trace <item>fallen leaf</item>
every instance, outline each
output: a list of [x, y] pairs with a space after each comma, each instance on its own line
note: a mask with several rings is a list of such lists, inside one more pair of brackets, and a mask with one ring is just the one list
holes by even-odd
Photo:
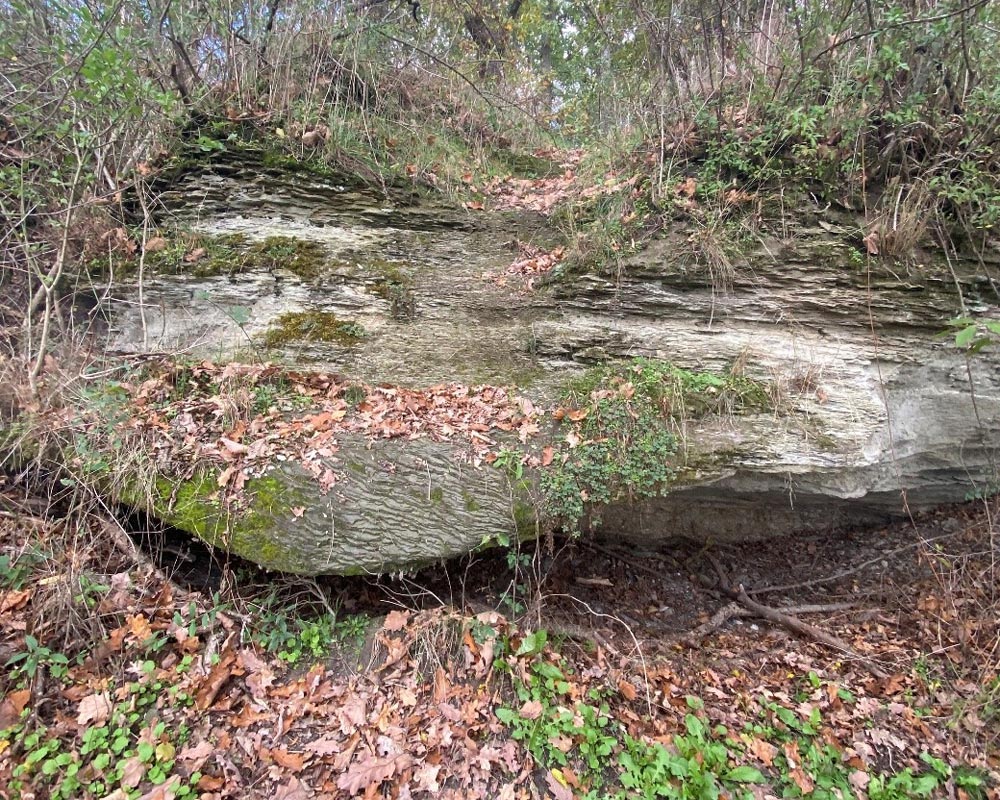
[[554, 769], [546, 774], [546, 784], [552, 794], [554, 800], [573, 800], [574, 795], [572, 789], [564, 783], [565, 779], [558, 770]]
[[146, 642], [152, 635], [152, 630], [148, 619], [140, 614], [127, 616], [126, 620], [129, 630], [132, 636], [137, 642], [142, 643]]
[[377, 758], [369, 754], [364, 757], [361, 761], [353, 763], [337, 780], [337, 787], [353, 796], [362, 790], [366, 789], [370, 786], [378, 786], [396, 774], [412, 765], [412, 759], [407, 753], [401, 753], [394, 756], [385, 758]]
[[25, 590], [15, 591], [11, 590], [6, 592], [0, 593], [0, 614], [18, 609], [24, 606], [33, 594], [34, 590], [30, 588]]
[[543, 448], [542, 454], [541, 467], [547, 467], [552, 463], [555, 451], [553, 447], [550, 445]]
[[217, 485], [221, 488], [225, 488], [236, 470], [236, 467], [230, 465], [223, 470], [219, 475], [217, 479]]
[[29, 689], [22, 689], [24, 690], [13, 691], [8, 694], [0, 705], [0, 730], [5, 729], [15, 724], [19, 719], [30, 698], [31, 693]]
[[135, 789], [142, 781], [145, 775], [145, 766], [137, 755], [122, 762], [122, 775], [120, 779], [121, 785], [127, 789]]
[[77, 724], [81, 726], [96, 725], [101, 725], [109, 719], [112, 709], [112, 704], [108, 693], [104, 692], [87, 696], [82, 699], [78, 707]]
[[156, 787], [145, 794], [140, 796], [137, 800], [174, 800], [180, 787], [180, 778], [175, 776], [171, 779], [169, 783]]
[[790, 776], [804, 796], [813, 792], [815, 787], [811, 777], [800, 768], [796, 768], [789, 771]]
[[204, 762], [215, 752], [215, 746], [207, 741], [202, 741], [197, 744], [185, 746], [178, 754], [178, 760], [185, 762], [188, 766], [188, 770], [191, 772], [199, 771]]
[[330, 736], [325, 736], [321, 738], [308, 743], [304, 745], [305, 750], [319, 757], [331, 755], [341, 752], [341, 741]]
[[867, 772], [859, 770], [854, 770], [849, 774], [848, 779], [851, 786], [859, 793], [865, 792], [870, 781], [870, 776]]
[[232, 650], [227, 650], [212, 668], [204, 682], [196, 694], [196, 705], [199, 710], [206, 710], [214, 703], [217, 696], [222, 687], [231, 677], [231, 669], [235, 661], [236, 657]]
[[440, 786], [437, 780], [437, 777], [441, 769], [440, 765], [425, 765], [415, 772], [414, 777], [418, 789], [436, 794], [440, 791]]
[[778, 754], [778, 748], [768, 742], [757, 738], [752, 738], [749, 744], [749, 749], [752, 754], [762, 762], [765, 766], [769, 767], [773, 766], [774, 757]]
[[314, 796], [312, 791], [298, 780], [296, 777], [292, 776], [286, 783], [278, 786], [273, 800], [310, 800]]
[[277, 764], [293, 772], [298, 772], [304, 767], [306, 758], [303, 754], [290, 752], [286, 750], [276, 748], [270, 751], [270, 755]]
[[406, 611], [394, 610], [388, 613], [382, 626], [383, 630], [391, 632], [402, 630], [406, 625], [410, 617], [410, 612]]
[[866, 235], [863, 239], [868, 254], [874, 256], [880, 254], [880, 238], [877, 231], [873, 231]]
[[536, 700], [529, 700], [524, 703], [519, 710], [519, 714], [523, 719], [533, 720], [537, 719], [541, 716], [543, 709], [541, 702]]

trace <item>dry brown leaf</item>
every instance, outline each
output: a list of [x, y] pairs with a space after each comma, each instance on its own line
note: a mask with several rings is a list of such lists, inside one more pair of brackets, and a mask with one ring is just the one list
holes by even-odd
[[635, 700], [637, 696], [637, 692], [634, 686], [628, 681], [623, 679], [618, 682], [619, 690], [625, 699], [629, 701]]
[[406, 611], [394, 610], [388, 613], [383, 624], [382, 629], [391, 632], [402, 630], [406, 625], [410, 617], [410, 612]]
[[215, 792], [222, 788], [225, 784], [225, 780], [222, 776], [202, 775], [197, 784], [198, 789], [204, 792]]
[[146, 770], [145, 766], [137, 756], [135, 756], [126, 760], [122, 766], [122, 776], [120, 780], [121, 785], [127, 789], [134, 789], [141, 783], [145, 775]]
[[441, 769], [441, 765], [425, 765], [414, 772], [414, 779], [419, 790], [426, 791], [435, 794], [440, 791], [440, 786], [437, 780], [438, 775]]
[[573, 800], [574, 795], [572, 789], [559, 780], [556, 774], [557, 770], [552, 770], [546, 774], [546, 784], [554, 800]]
[[107, 692], [103, 692], [84, 697], [79, 703], [76, 723], [81, 726], [96, 725], [101, 725], [109, 719], [112, 709], [111, 699]]
[[292, 776], [286, 783], [278, 786], [274, 800], [310, 800], [314, 795], [310, 789], [299, 781], [296, 777]]
[[341, 731], [346, 734], [352, 732], [359, 727], [364, 726], [367, 720], [366, 702], [364, 698], [358, 697], [352, 697], [339, 707], [338, 712], [341, 723]]
[[217, 485], [221, 488], [225, 488], [229, 482], [237, 468], [231, 465], [225, 468], [219, 475], [217, 479]]
[[850, 784], [857, 792], [861, 793], [865, 792], [870, 781], [870, 776], [867, 772], [859, 770], [854, 770], [849, 774], [848, 779]]
[[522, 718], [532, 720], [538, 719], [541, 715], [543, 711], [543, 707], [540, 701], [534, 700], [529, 700], [524, 703], [519, 710], [519, 714]]
[[129, 631], [134, 639], [140, 643], [147, 641], [152, 635], [152, 629], [148, 619], [141, 614], [127, 616], [126, 621]]
[[180, 778], [175, 776], [167, 783], [156, 787], [147, 793], [140, 796], [137, 800], [174, 800], [180, 785]]
[[443, 668], [438, 667], [435, 673], [433, 694], [433, 698], [436, 703], [440, 703], [450, 695], [452, 685], [448, 676]]
[[192, 772], [199, 771], [204, 762], [215, 752], [215, 746], [209, 742], [203, 740], [197, 744], [185, 746], [178, 754], [178, 760], [185, 762], [189, 771]]
[[678, 195], [688, 198], [693, 198], [697, 190], [697, 182], [693, 177], [689, 177], [678, 185], [677, 190]]
[[867, 253], [874, 256], [879, 255], [880, 251], [880, 237], [878, 231], [873, 231], [863, 237], [863, 241], [866, 247]]
[[226, 650], [222, 655], [219, 660], [212, 668], [202, 685], [196, 693], [196, 705], [198, 709], [203, 711], [211, 707], [222, 687], [231, 677], [232, 667], [236, 659], [235, 653], [231, 650]]
[[314, 755], [321, 757], [335, 754], [341, 752], [342, 744], [341, 740], [328, 735], [308, 743], [304, 745], [305, 749]]
[[31, 693], [29, 689], [23, 689], [9, 693], [0, 704], [0, 730], [10, 727], [18, 721], [22, 712], [30, 699]]
[[789, 770], [789, 775], [798, 787], [804, 796], [812, 793], [815, 787], [811, 777], [800, 768]]
[[337, 780], [337, 787], [353, 796], [370, 786], [378, 786], [396, 774], [412, 765], [412, 759], [407, 753], [401, 753], [390, 757], [378, 758], [368, 754], [359, 761], [352, 764]]
[[24, 590], [16, 591], [12, 590], [6, 592], [0, 593], [0, 614], [19, 609], [25, 605], [33, 594], [34, 590], [30, 588]]
[[778, 748], [768, 742], [757, 738], [750, 739], [749, 748], [750, 752], [767, 767], [773, 766], [774, 757], [778, 754]]
[[277, 764], [293, 772], [298, 772], [304, 767], [307, 757], [303, 754], [290, 752], [286, 750], [276, 748], [270, 751], [270, 755]]

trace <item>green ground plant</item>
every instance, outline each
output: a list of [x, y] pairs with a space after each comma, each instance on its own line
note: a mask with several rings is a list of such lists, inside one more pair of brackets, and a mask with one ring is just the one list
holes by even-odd
[[683, 463], [678, 453], [679, 422], [712, 414], [736, 414], [767, 410], [772, 404], [767, 386], [736, 372], [727, 375], [684, 370], [666, 362], [639, 358], [632, 361], [595, 368], [568, 386], [564, 399], [565, 405], [556, 414], [565, 433], [551, 467], [541, 471], [540, 487], [545, 515], [562, 523], [568, 529], [575, 532], [589, 512], [591, 524], [599, 523], [600, 507], [623, 499], [638, 500], [665, 494]]
[[[71, 745], [57, 733], [27, 717], [0, 735], [22, 751], [24, 756], [13, 771], [12, 797], [18, 798], [26, 787], [46, 786], [51, 797], [66, 800], [79, 797], [100, 798], [119, 790], [128, 798], [138, 797], [141, 793], [137, 787], [141, 779], [155, 786], [169, 786], [173, 797], [192, 798], [198, 796], [195, 788], [202, 775], [195, 773], [184, 779], [173, 774], [177, 749], [187, 741], [188, 732], [185, 726], [170, 731], [166, 723], [155, 719], [156, 707], [168, 685], [165, 678], [160, 678], [154, 661], [142, 661], [139, 679], [124, 685], [123, 700], [112, 704], [106, 720], [87, 727], [75, 745]], [[172, 701], [179, 703], [193, 703], [193, 698], [172, 692]]]
[[331, 609], [312, 614], [282, 600], [276, 592], [272, 592], [261, 601], [259, 608], [255, 610], [253, 630], [251, 637], [256, 644], [291, 667], [304, 662], [312, 663], [329, 657], [334, 646], [358, 647], [363, 639], [369, 620], [363, 615], [342, 614]]
[[[760, 715], [740, 732], [709, 723], [701, 700], [689, 695], [682, 729], [667, 743], [631, 737], [621, 717], [611, 709], [613, 691], [593, 688], [583, 698], [573, 694], [566, 661], [554, 658], [543, 629], [523, 638], [517, 649], [508, 644], [495, 665], [510, 677], [516, 702], [496, 708], [496, 717], [508, 727], [514, 739], [523, 742], [538, 766], [562, 782], [562, 770], [570, 768], [579, 782], [579, 798], [710, 800], [726, 796], [746, 800], [758, 796], [750, 787], [757, 784], [784, 798], [809, 797], [818, 800], [840, 800], [858, 796], [856, 786], [866, 786], [869, 800], [913, 800], [936, 796], [950, 780], [971, 798], [985, 798], [986, 778], [979, 771], [923, 753], [920, 767], [907, 766], [897, 772], [861, 771], [847, 763], [824, 735], [826, 724], [817, 708], [804, 717], [802, 712], [762, 696], [756, 700]], [[757, 763], [749, 745], [754, 739], [768, 744], [776, 755], [771, 766]], [[846, 703], [856, 702], [850, 692], [837, 686], [838, 696]], [[813, 673], [805, 679], [812, 688], [826, 685]], [[796, 762], [787, 753], [799, 753]]]

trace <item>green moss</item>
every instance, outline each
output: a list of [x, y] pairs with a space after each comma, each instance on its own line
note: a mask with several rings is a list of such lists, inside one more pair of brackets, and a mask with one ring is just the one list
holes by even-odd
[[279, 236], [272, 236], [252, 245], [247, 252], [250, 264], [255, 268], [288, 270], [304, 280], [312, 280], [322, 274], [328, 263], [327, 253], [323, 246], [316, 242]]
[[278, 538], [279, 522], [289, 518], [293, 505], [305, 505], [307, 499], [279, 478], [270, 475], [252, 479], [247, 483], [245, 496], [239, 506], [232, 510], [223, 507], [218, 497], [219, 491], [214, 470], [202, 468], [181, 482], [162, 476], [156, 478], [151, 492], [147, 492], [134, 483], [119, 493], [122, 500], [149, 509], [169, 524], [195, 535], [212, 546], [219, 547], [272, 569], [294, 572], [302, 566], [294, 551], [283, 546]]
[[513, 506], [513, 516], [518, 540], [536, 539], [539, 534], [541, 519], [538, 509], [529, 503], [518, 499]]
[[346, 403], [354, 409], [366, 400], [367, 395], [367, 391], [364, 386], [354, 384], [345, 388], [343, 397]]
[[[169, 237], [166, 246], [159, 250], [145, 253], [145, 269], [150, 274], [183, 274], [201, 278], [224, 275], [231, 276], [254, 270], [288, 270], [303, 280], [311, 281], [323, 274], [332, 266], [327, 251], [320, 243], [275, 235], [252, 243], [244, 234], [231, 234], [212, 236], [198, 234], [178, 233]], [[123, 257], [118, 256], [110, 266], [106, 258], [96, 259], [90, 265], [90, 273], [104, 277], [129, 277], [138, 273], [139, 256]]]
[[727, 373], [697, 372], [686, 370], [664, 361], [642, 358], [637, 358], [623, 363], [602, 365], [589, 370], [583, 375], [569, 382], [564, 391], [565, 398], [572, 404], [586, 403], [595, 391], [615, 385], [631, 384], [639, 395], [645, 396], [653, 403], [661, 407], [664, 416], [687, 419], [698, 418], [715, 413], [739, 414], [765, 412], [772, 409], [771, 391], [768, 385], [750, 378], [735, 369]]
[[462, 497], [465, 509], [468, 513], [475, 513], [481, 510], [482, 506], [471, 494], [464, 490], [462, 492]]
[[437, 505], [442, 505], [444, 501], [444, 493], [442, 487], [434, 487], [429, 493], [429, 498], [432, 504]]
[[375, 275], [376, 279], [370, 286], [370, 292], [390, 303], [390, 315], [395, 319], [414, 319], [416, 312], [415, 299], [412, 279], [395, 264], [388, 261], [376, 261], [367, 265], [367, 270]]
[[273, 327], [265, 334], [264, 343], [267, 347], [280, 347], [290, 344], [308, 342], [334, 343], [347, 346], [357, 344], [364, 336], [364, 329], [357, 323], [341, 320], [334, 313], [322, 311], [288, 312], [280, 316]]

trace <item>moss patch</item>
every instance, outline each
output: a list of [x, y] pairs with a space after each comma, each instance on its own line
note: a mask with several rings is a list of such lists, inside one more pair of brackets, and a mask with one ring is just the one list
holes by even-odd
[[238, 508], [228, 509], [220, 503], [216, 472], [202, 467], [189, 478], [179, 482], [163, 476], [156, 477], [153, 497], [141, 497], [135, 488], [123, 494], [123, 499], [141, 506], [152, 504], [151, 510], [171, 525], [197, 536], [210, 545], [219, 547], [272, 569], [294, 572], [302, 567], [295, 553], [280, 544], [276, 537], [281, 521], [289, 517], [293, 504], [305, 505], [305, 498], [278, 477], [267, 475], [248, 481], [245, 495]]
[[370, 291], [377, 296], [387, 301], [390, 306], [390, 314], [394, 319], [401, 320], [413, 319], [416, 314], [416, 306], [412, 279], [395, 264], [387, 261], [377, 261], [367, 267], [376, 277], [375, 281], [370, 285]]
[[[233, 276], [249, 271], [286, 269], [305, 281], [314, 280], [333, 266], [325, 249], [320, 243], [281, 236], [273, 236], [253, 243], [244, 234], [230, 234], [215, 236], [185, 233], [179, 233], [170, 237], [161, 249], [146, 252], [144, 269], [153, 274], [183, 274], [201, 278], [219, 276]], [[138, 273], [139, 255], [118, 258], [110, 266], [106, 258], [96, 259], [90, 266], [90, 273], [104, 277], [129, 277]]]
[[348, 346], [356, 344], [364, 338], [364, 328], [355, 322], [341, 320], [334, 313], [321, 311], [288, 312], [280, 316], [272, 328], [264, 335], [264, 344], [268, 347], [281, 347], [289, 344], [317, 342], [338, 344]]

